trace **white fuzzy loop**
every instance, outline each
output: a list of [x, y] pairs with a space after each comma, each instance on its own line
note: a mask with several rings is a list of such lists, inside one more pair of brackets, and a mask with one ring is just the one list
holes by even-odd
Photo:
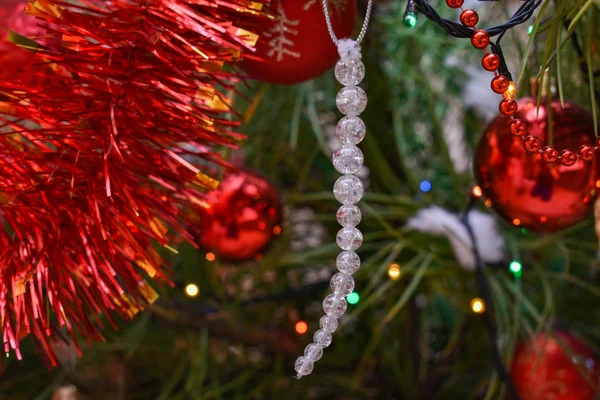
[[[437, 206], [431, 206], [420, 210], [408, 220], [407, 226], [420, 232], [446, 236], [452, 247], [457, 260], [466, 270], [475, 271], [475, 255], [473, 249], [473, 244], [466, 228], [461, 221], [459, 215], [455, 214]], [[498, 228], [496, 221], [491, 215], [476, 210], [472, 210], [467, 213], [469, 223], [477, 240], [477, 248], [483, 263], [497, 263], [502, 261], [504, 254], [505, 242]]]
[[362, 57], [360, 48], [357, 44], [357, 42], [349, 38], [347, 38], [338, 40], [338, 51], [342, 60], [351, 59], [361, 59]]

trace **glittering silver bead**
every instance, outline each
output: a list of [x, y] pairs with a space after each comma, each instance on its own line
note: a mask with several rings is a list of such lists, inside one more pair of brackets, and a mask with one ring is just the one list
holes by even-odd
[[345, 298], [336, 296], [335, 294], [330, 294], [324, 299], [323, 304], [323, 309], [326, 314], [333, 317], [338, 318], [343, 315], [347, 308], [347, 304]]
[[319, 345], [323, 347], [328, 347], [332, 342], [332, 334], [323, 330], [319, 330], [317, 331], [316, 331], [313, 337], [314, 342]]
[[350, 174], [357, 173], [363, 165], [364, 161], [364, 157], [363, 154], [359, 148], [352, 144], [345, 144], [334, 152], [332, 158], [335, 169], [342, 174]]
[[344, 251], [338, 255], [336, 261], [336, 265], [339, 271], [350, 275], [355, 273], [360, 267], [361, 263], [360, 258], [355, 252], [351, 251]]
[[355, 284], [354, 279], [349, 275], [342, 273], [338, 273], [333, 276], [330, 282], [330, 286], [332, 290], [336, 295], [341, 296], [346, 296], [354, 291]]
[[360, 59], [356, 58], [346, 58], [348, 59], [338, 61], [335, 67], [334, 73], [337, 81], [345, 86], [353, 86], [357, 85], [362, 82], [365, 76], [365, 67], [363, 63]]
[[341, 249], [346, 250], [351, 250], [353, 251], [359, 248], [362, 244], [363, 240], [363, 236], [361, 232], [357, 228], [351, 227], [353, 228], [342, 228], [338, 233], [336, 239], [338, 245]]
[[338, 137], [342, 143], [351, 143], [356, 145], [361, 142], [364, 138], [366, 134], [366, 127], [363, 121], [359, 117], [355, 116], [344, 116], [338, 123], [336, 127], [336, 132]]
[[350, 87], [345, 87], [340, 90], [336, 98], [336, 103], [339, 110], [346, 115], [356, 116], [362, 113], [365, 109], [367, 105], [367, 96], [363, 89], [357, 86], [348, 86]]
[[336, 199], [341, 203], [346, 205], [351, 204], [355, 204], [360, 201], [363, 195], [364, 191], [363, 185], [360, 179], [353, 175], [344, 175], [335, 182], [333, 191]]
[[342, 205], [338, 210], [336, 214], [337, 220], [342, 227], [354, 227], [360, 223], [361, 219], [361, 211], [357, 206], [353, 205]]

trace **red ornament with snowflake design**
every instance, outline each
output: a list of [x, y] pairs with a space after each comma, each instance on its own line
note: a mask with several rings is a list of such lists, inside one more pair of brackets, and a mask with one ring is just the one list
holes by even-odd
[[[264, 32], [256, 46], [257, 50], [254, 55], [246, 55], [246, 59], [243, 63], [243, 68], [251, 77], [272, 83], [283, 84], [294, 84], [317, 77], [334, 66], [339, 57], [336, 46], [331, 41], [325, 22], [320, 0], [275, 0], [271, 6], [275, 15], [275, 20], [264, 19], [264, 25], [260, 30]], [[329, 0], [333, 28], [338, 38], [348, 38], [352, 33], [355, 25], [357, 14], [356, 0]]]
[[522, 400], [590, 400], [595, 399], [598, 393], [600, 376], [599, 358], [585, 343], [575, 336], [567, 332], [557, 331], [553, 336], [540, 334], [521, 344], [516, 348], [511, 370], [512, 379]]

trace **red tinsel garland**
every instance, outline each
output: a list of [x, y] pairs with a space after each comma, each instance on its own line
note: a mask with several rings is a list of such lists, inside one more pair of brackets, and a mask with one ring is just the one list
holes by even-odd
[[14, 350], [20, 359], [19, 339], [31, 332], [52, 366], [57, 363], [51, 342], [65, 326], [75, 344], [79, 336], [100, 341], [100, 314], [111, 320], [111, 310], [129, 318], [157, 297], [145, 279], [165, 279], [164, 263], [152, 246], [157, 242], [165, 247], [174, 233], [191, 240], [180, 220], [180, 209], [203, 205], [203, 192], [216, 188], [217, 182], [202, 172], [214, 171], [215, 165], [226, 165], [215, 151], [215, 146], [234, 146], [242, 137], [230, 130], [237, 124], [230, 120], [227, 96], [237, 81], [236, 75], [223, 71], [223, 65], [238, 60], [245, 51], [250, 51], [258, 36], [251, 31], [265, 1], [227, 0], [81, 0], [77, 2], [38, 0], [27, 5], [28, 14], [36, 16], [47, 32], [36, 39], [36, 63], [11, 75], [0, 69], [0, 218], [0, 320], [6, 351]]

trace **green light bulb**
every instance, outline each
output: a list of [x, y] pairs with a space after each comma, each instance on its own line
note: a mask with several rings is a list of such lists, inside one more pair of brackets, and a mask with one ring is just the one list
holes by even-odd
[[417, 14], [411, 11], [407, 11], [404, 16], [403, 21], [403, 25], [407, 28], [411, 29], [416, 27], [418, 21], [418, 17]]
[[509, 266], [510, 271], [517, 277], [520, 277], [522, 274], [522, 264], [518, 261], [514, 260], [516, 261], [512, 261]]
[[353, 292], [346, 296], [346, 298], [347, 302], [352, 305], [356, 304], [360, 301], [360, 297], [358, 293], [357, 292]]

